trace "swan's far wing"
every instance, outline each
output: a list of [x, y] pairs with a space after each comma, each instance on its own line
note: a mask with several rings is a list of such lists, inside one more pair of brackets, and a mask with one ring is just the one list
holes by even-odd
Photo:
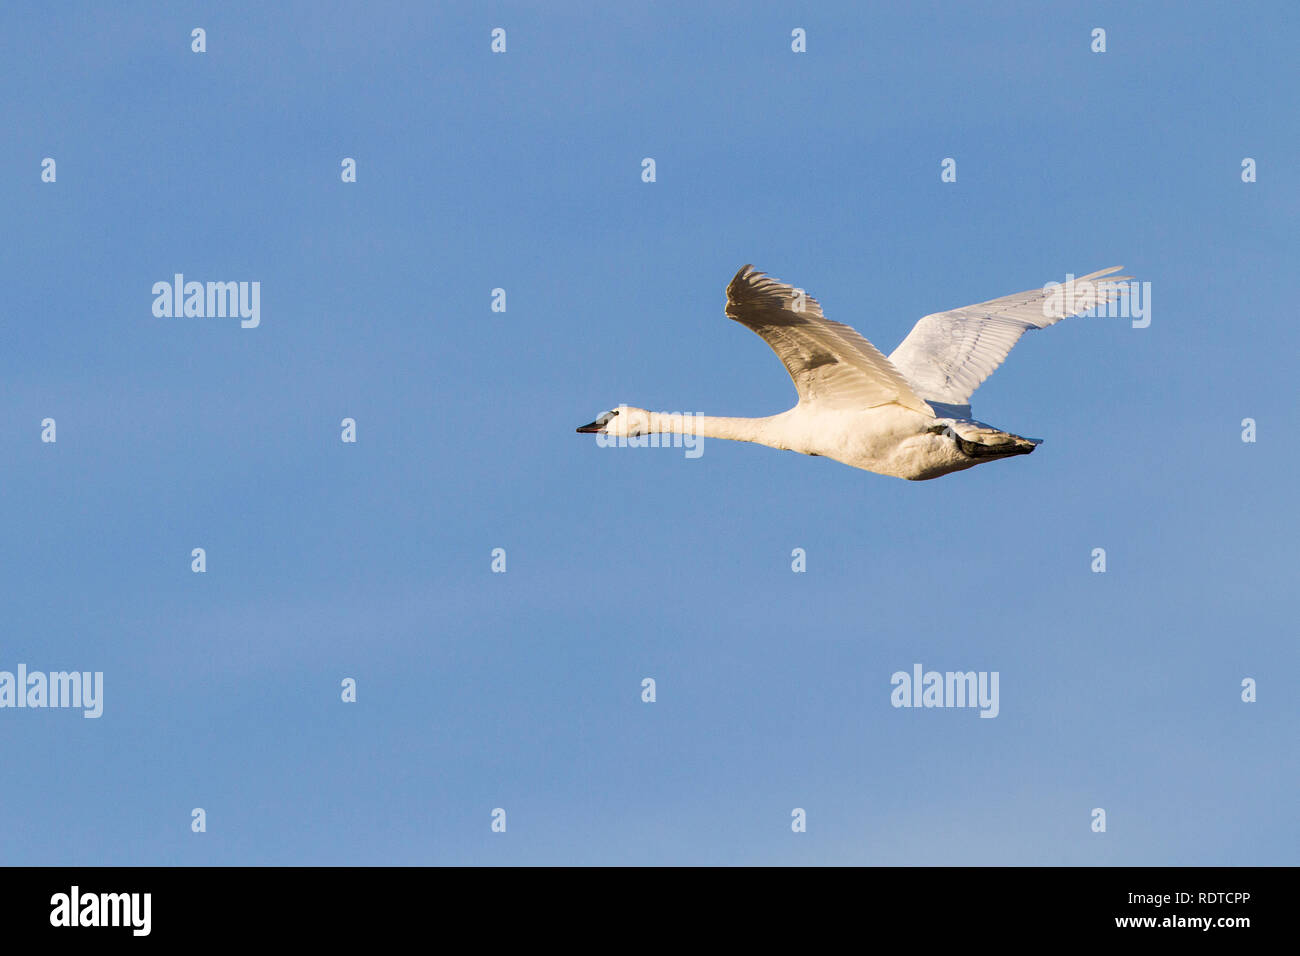
[[895, 403], [932, 417], [933, 412], [888, 359], [851, 327], [826, 319], [817, 300], [746, 265], [740, 269], [727, 288], [726, 315], [753, 330], [776, 352], [792, 378], [801, 401], [832, 408], [866, 408]]
[[1114, 300], [1122, 292], [1115, 284], [1133, 277], [1113, 275], [1121, 266], [1078, 277], [1051, 290], [1037, 289], [923, 317], [889, 358], [918, 394], [927, 400], [958, 405], [967, 404], [973, 392], [1003, 361], [1025, 331], [1045, 327]]

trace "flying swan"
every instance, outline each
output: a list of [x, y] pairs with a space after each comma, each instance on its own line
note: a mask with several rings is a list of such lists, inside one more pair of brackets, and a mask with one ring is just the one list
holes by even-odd
[[888, 358], [851, 327], [826, 319], [817, 300], [746, 265], [740, 269], [727, 288], [726, 315], [753, 330], [776, 352], [794, 381], [799, 403], [784, 413], [758, 419], [659, 414], [626, 405], [604, 413], [576, 432], [629, 437], [659, 433], [678, 433], [751, 442], [831, 459], [875, 473], [912, 480], [926, 480], [1002, 458], [1031, 453], [1040, 442], [1005, 432], [972, 419], [969, 402], [972, 393], [1001, 364], [1024, 331], [1045, 327], [1114, 300], [1122, 291], [1116, 284], [1133, 277], [1112, 275], [1122, 267], [1101, 270], [1069, 281], [923, 317]]

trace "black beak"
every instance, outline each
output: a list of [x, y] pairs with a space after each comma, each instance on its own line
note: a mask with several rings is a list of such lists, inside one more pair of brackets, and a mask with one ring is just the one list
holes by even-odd
[[600, 433], [604, 427], [603, 424], [597, 421], [593, 421], [593, 422], [577, 428], [576, 433]]

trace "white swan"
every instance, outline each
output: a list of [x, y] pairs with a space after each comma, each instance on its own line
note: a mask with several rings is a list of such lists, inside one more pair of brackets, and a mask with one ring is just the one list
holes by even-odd
[[1037, 289], [923, 317], [888, 359], [851, 327], [825, 319], [817, 300], [746, 265], [727, 286], [726, 315], [755, 331], [776, 352], [793, 379], [799, 399], [795, 408], [766, 418], [731, 418], [659, 414], [626, 405], [605, 413], [576, 431], [629, 437], [657, 433], [680, 433], [751, 442], [833, 459], [856, 468], [910, 480], [931, 479], [988, 461], [1032, 452], [1038, 443], [970, 419], [969, 396], [1001, 363], [1025, 330], [1045, 327], [1115, 299], [1122, 290], [1115, 284], [1132, 278], [1113, 275], [1120, 267], [1098, 271], [1049, 288]]

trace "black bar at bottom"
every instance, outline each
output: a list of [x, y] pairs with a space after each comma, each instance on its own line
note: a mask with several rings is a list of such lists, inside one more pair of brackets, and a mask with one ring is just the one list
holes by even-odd
[[1021, 939], [1132, 938], [1135, 942], [1211, 940], [1218, 946], [1286, 930], [1295, 870], [1282, 868], [789, 868], [670, 869], [392, 868], [12, 868], [0, 870], [0, 919], [7, 940], [87, 943], [152, 939], [171, 943], [233, 941], [399, 942], [413, 931], [428, 931], [430, 941], [467, 929], [486, 942], [517, 931], [537, 943], [589, 938], [610, 946], [670, 945], [682, 935], [768, 942], [779, 932], [810, 942], [826, 934], [847, 932], [865, 943], [900, 937], [922, 945], [949, 938], [986, 943]]

